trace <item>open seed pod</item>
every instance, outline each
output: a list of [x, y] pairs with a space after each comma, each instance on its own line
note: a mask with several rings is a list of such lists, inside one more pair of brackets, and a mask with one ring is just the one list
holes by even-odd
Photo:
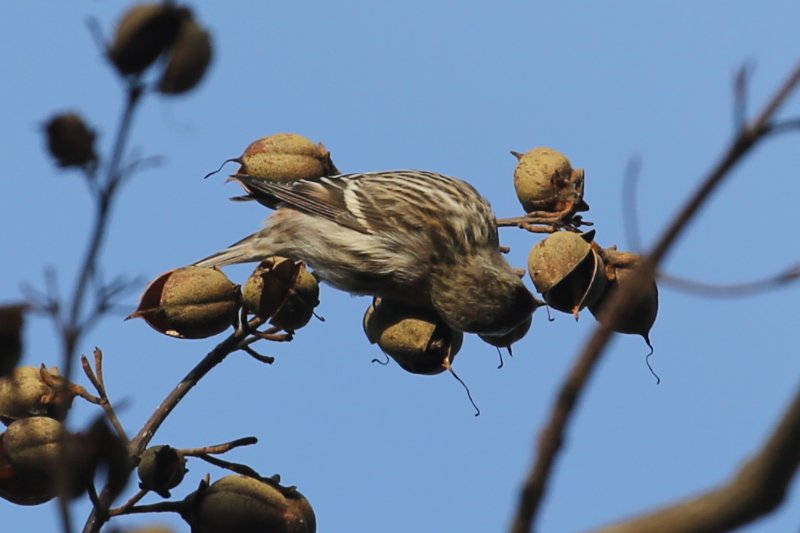
[[528, 261], [529, 273], [537, 289], [543, 296], [547, 304], [554, 309], [571, 314], [577, 317], [580, 310], [596, 302], [604, 291], [606, 282], [603, 260], [590, 244], [594, 236], [594, 230], [583, 234], [568, 232], [557, 232], [535, 245], [531, 251]]
[[316, 533], [316, 520], [314, 512], [306, 498], [295, 489], [283, 487], [276, 482], [268, 479], [257, 479], [240, 475], [230, 475], [222, 478], [209, 486], [201, 485], [200, 489], [186, 498], [183, 517], [191, 526], [193, 533], [227, 533], [231, 532], [244, 533]]
[[498, 348], [509, 348], [515, 343], [525, 337], [530, 329], [533, 316], [532, 316], [505, 334], [495, 336], [479, 334], [479, 337], [485, 342]]
[[185, 457], [177, 450], [168, 445], [158, 445], [147, 448], [143, 453], [137, 468], [137, 473], [140, 480], [139, 488], [153, 491], [165, 498], [170, 496], [169, 490], [179, 485], [187, 472]]
[[583, 201], [584, 187], [584, 171], [580, 169], [573, 169], [568, 159], [560, 152], [551, 148], [537, 147], [524, 154], [512, 152], [519, 160], [514, 175], [514, 185], [517, 196], [525, 211], [529, 213], [535, 211], [569, 216], [579, 211], [586, 211], [590, 207]]
[[269, 180], [288, 181], [340, 174], [332, 161], [330, 153], [322, 144], [316, 144], [305, 136], [292, 133], [279, 133], [264, 137], [253, 142], [248, 146], [238, 160], [242, 164], [239, 173]]
[[194, 88], [202, 79], [212, 59], [212, 45], [209, 33], [199, 26], [193, 18], [189, 17], [182, 22], [176, 39], [169, 53], [169, 59], [158, 85], [159, 93], [173, 95], [182, 94]]
[[189, 11], [185, 8], [180, 8], [168, 3], [142, 3], [134, 6], [126, 12], [120, 20], [108, 52], [109, 58], [121, 74], [139, 74], [156, 61], [156, 59], [170, 47], [178, 35], [181, 20], [189, 16]]
[[64, 388], [62, 379], [56, 368], [49, 370], [43, 367], [24, 366], [16, 368], [10, 376], [0, 378], [0, 421], [7, 425], [18, 419], [40, 416], [54, 418], [65, 415], [74, 398], [75, 393], [70, 387]]
[[[613, 330], [621, 333], [641, 335], [647, 344], [652, 348], [649, 337], [649, 333], [656, 319], [658, 311], [658, 290], [655, 280], [651, 280], [645, 288], [625, 311], [619, 321], [612, 325]], [[641, 256], [628, 252], [620, 252], [613, 249], [604, 249], [603, 254], [606, 259], [605, 273], [608, 281], [605, 291], [600, 299], [590, 306], [590, 311], [598, 321], [603, 321], [604, 306], [616, 292], [619, 288], [626, 285], [634, 270], [641, 263]]]
[[232, 325], [238, 316], [241, 298], [238, 286], [233, 284], [223, 273], [215, 269], [190, 266], [181, 268], [164, 273], [149, 284], [142, 295], [138, 309], [127, 318], [141, 317], [154, 329], [167, 335], [180, 338], [205, 338], [220, 333]]
[[319, 286], [315, 277], [306, 269], [304, 264], [276, 256], [263, 261], [248, 279], [243, 288], [243, 304], [248, 313], [264, 318], [272, 317], [269, 323], [288, 331], [293, 331], [305, 326], [313, 315], [314, 309], [319, 303]]
[[363, 320], [364, 331], [371, 343], [377, 343], [380, 348], [397, 362], [406, 371], [417, 374], [434, 375], [450, 369], [453, 359], [460, 349], [463, 339], [461, 332], [451, 330], [433, 311], [410, 307], [383, 299], [376, 299], [375, 303], [368, 308]]

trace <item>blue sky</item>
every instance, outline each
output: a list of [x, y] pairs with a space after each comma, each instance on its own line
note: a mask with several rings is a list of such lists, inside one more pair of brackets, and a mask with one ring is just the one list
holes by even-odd
[[[561, 150], [586, 171], [586, 196], [599, 243], [626, 248], [621, 179], [630, 156], [643, 160], [638, 205], [643, 241], [650, 243], [717, 158], [732, 135], [731, 81], [742, 62], [754, 64], [750, 112], [761, 105], [797, 62], [797, 2], [719, 2], [400, 2], [208, 2], [195, 4], [197, 18], [213, 32], [215, 57], [206, 81], [188, 97], [148, 97], [135, 120], [131, 146], [141, 154], [165, 156], [164, 165], [141, 173], [124, 189], [102, 258], [104, 272], [148, 278], [214, 252], [257, 228], [266, 214], [259, 206], [227, 202], [238, 190], [220, 176], [203, 181], [202, 176], [261, 136], [290, 130], [325, 143], [343, 172], [419, 168], [458, 176], [473, 183], [504, 217], [521, 213], [511, 185], [515, 159], [507, 152], [545, 145]], [[539, 309], [530, 332], [499, 371], [495, 350], [470, 336], [453, 364], [483, 412], [476, 419], [461, 387], [446, 374], [428, 378], [369, 363], [378, 353], [362, 334], [360, 321], [368, 302], [324, 287], [318, 312], [327, 318], [300, 331], [294, 343], [261, 347], [279, 360], [271, 368], [235, 353], [192, 391], [152, 441], [190, 448], [255, 434], [261, 442], [225, 456], [298, 486], [315, 508], [320, 531], [502, 532], [510, 522], [519, 487], [531, 461], [535, 438], [577, 350], [594, 328], [589, 313], [576, 322], [562, 313], [551, 324]], [[581, 531], [696, 493], [726, 480], [763, 441], [798, 385], [796, 286], [746, 299], [708, 300], [662, 287], [660, 315], [651, 335], [661, 385], [656, 386], [643, 361], [647, 348], [636, 336], [615, 338], [574, 420], [539, 522], [541, 532]], [[45, 152], [39, 125], [55, 111], [78, 110], [97, 128], [101, 151], [106, 154], [123, 101], [119, 83], [97, 50], [84, 21], [95, 16], [108, 33], [127, 4], [89, 1], [10, 3], [0, 21], [2, 128], [0, 132], [0, 243], [5, 254], [0, 301], [17, 300], [21, 282], [41, 286], [45, 266], [55, 266], [63, 288], [70, 288], [93, 212], [78, 174], [56, 171]], [[665, 268], [672, 274], [721, 283], [743, 281], [775, 272], [798, 259], [793, 208], [799, 195], [796, 134], [761, 145], [738, 167], [669, 256]], [[79, 349], [86, 354], [99, 345], [106, 353], [106, 380], [113, 400], [125, 403], [122, 420], [133, 434], [183, 374], [222, 338], [183, 342], [154, 333], [143, 321], [105, 320]], [[55, 504], [26, 508], [0, 502], [5, 531], [55, 531], [58, 523]], [[27, 324], [25, 364], [57, 364], [58, 347], [50, 323], [36, 317]], [[744, 530], [750, 532], [796, 531], [800, 510], [796, 485], [780, 511]], [[509, 260], [521, 267], [539, 236], [504, 228], [500, 239], [512, 248]], [[190, 477], [173, 494], [184, 497], [207, 471], [216, 479], [225, 473], [201, 462], [189, 461]], [[79, 428], [96, 410], [78, 404], [72, 422]], [[800, 116], [800, 99], [794, 97], [780, 115]], [[85, 502], [74, 505], [75, 524], [82, 524], [88, 508]], [[250, 266], [227, 271], [236, 282], [245, 282]], [[119, 525], [142, 523], [150, 517], [120, 518]]]

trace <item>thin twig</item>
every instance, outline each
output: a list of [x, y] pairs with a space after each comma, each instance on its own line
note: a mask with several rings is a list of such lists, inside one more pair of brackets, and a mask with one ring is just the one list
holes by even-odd
[[99, 348], [95, 348], [94, 353], [94, 358], [95, 370], [92, 369], [88, 360], [85, 356], [81, 355], [81, 363], [85, 374], [96, 390], [99, 396], [98, 403], [103, 409], [106, 417], [112, 425], [122, 441], [127, 444], [129, 439], [108, 397], [104, 381], [102, 369], [102, 352]]
[[218, 467], [249, 477], [260, 479], [261, 477], [259, 473], [247, 465], [222, 460], [207, 454], [202, 454], [195, 456], [198, 458]]
[[70, 308], [63, 327], [63, 340], [62, 365], [65, 378], [69, 380], [72, 374], [74, 355], [79, 341], [85, 328], [81, 327], [83, 306], [85, 302], [87, 289], [96, 274], [99, 253], [105, 237], [112, 205], [120, 178], [120, 165], [132, 124], [133, 115], [143, 93], [143, 87], [137, 82], [132, 82], [129, 87], [124, 110], [117, 132], [104, 186], [98, 198], [96, 217], [84, 258], [78, 271], [79, 277], [70, 301]]
[[130, 508], [131, 508], [143, 498], [149, 491], [148, 489], [141, 489], [120, 507], [111, 509], [108, 514], [110, 518], [111, 517], [126, 514]]
[[731, 170], [763, 137], [773, 116], [800, 82], [800, 66], [799, 64], [754, 121], [742, 129], [723, 156], [665, 230], [650, 253], [644, 259], [641, 266], [634, 270], [627, 285], [620, 288], [608, 304], [606, 319], [597, 326], [593, 334], [582, 350], [559, 392], [549, 418], [540, 435], [536, 459], [524, 482], [514, 519], [510, 531], [514, 533], [526, 533], [531, 531], [563, 441], [567, 426], [612, 333], [611, 326], [620, 319], [626, 308], [653, 277], [656, 268], [677, 238], [685, 229], [697, 212]]
[[[153, 413], [130, 443], [129, 448], [131, 456], [138, 457], [147, 446], [161, 425], [190, 390], [209, 372], [226, 358], [231, 353], [240, 349], [250, 331], [255, 330], [263, 323], [262, 319], [256, 317], [247, 324], [243, 324], [232, 334], [210, 351], [172, 390]], [[107, 519], [107, 511], [111, 504], [109, 491], [104, 489], [100, 496], [101, 505], [95, 507], [86, 522], [83, 529], [83, 533], [98, 533], [103, 524]]]
[[800, 279], [800, 264], [791, 267], [777, 274], [760, 279], [741, 283], [723, 285], [701, 282], [662, 272], [658, 274], [659, 281], [670, 286], [671, 288], [683, 291], [691, 295], [700, 297], [733, 298], [747, 297], [783, 287]]
[[765, 129], [765, 133], [770, 135], [779, 134], [795, 131], [800, 131], [800, 118], [794, 118], [772, 123]]
[[261, 354], [256, 351], [248, 345], [241, 348], [243, 351], [258, 361], [265, 364], [273, 364], [275, 361], [275, 357]]
[[183, 501], [163, 501], [165, 502], [160, 502], [126, 508], [124, 513], [118, 513], [127, 515], [134, 514], [165, 512], [181, 513], [183, 510], [185, 505]]
[[258, 441], [256, 437], [252, 436], [234, 440], [226, 443], [196, 448], [179, 449], [178, 451], [185, 456], [196, 456], [206, 454], [219, 454], [226, 453], [231, 450], [238, 447], [252, 445], [256, 444]]

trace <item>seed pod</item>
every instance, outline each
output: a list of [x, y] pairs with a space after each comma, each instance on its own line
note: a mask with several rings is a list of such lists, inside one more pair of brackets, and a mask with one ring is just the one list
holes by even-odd
[[232, 325], [237, 318], [241, 298], [238, 286], [234, 285], [223, 273], [215, 269], [190, 266], [170, 271], [160, 276], [150, 283], [143, 293], [138, 308], [127, 319], [141, 317], [154, 329], [167, 335], [180, 338], [205, 338], [220, 333]]
[[375, 303], [367, 310], [363, 322], [365, 332], [371, 343], [377, 343], [380, 348], [397, 362], [406, 371], [417, 374], [434, 375], [450, 369], [453, 359], [460, 349], [463, 339], [463, 333], [451, 330], [433, 311], [409, 307], [383, 299], [376, 299]]
[[248, 279], [243, 288], [243, 304], [248, 313], [264, 318], [272, 317], [270, 324], [288, 331], [293, 331], [305, 326], [313, 315], [313, 310], [319, 303], [319, 286], [317, 280], [305, 267], [304, 263], [291, 261], [285, 258], [276, 256], [263, 261]]
[[531, 315], [528, 319], [505, 334], [495, 336], [479, 334], [479, 337], [485, 342], [493, 346], [500, 348], [510, 348], [515, 343], [524, 338], [527, 334], [532, 324], [532, 320], [533, 316]]
[[184, 93], [194, 88], [202, 79], [212, 59], [212, 48], [210, 35], [192, 19], [188, 18], [182, 23], [176, 40], [169, 53], [169, 59], [158, 86], [158, 90], [163, 94], [175, 95]]
[[88, 127], [79, 115], [72, 113], [65, 113], [54, 116], [46, 123], [45, 128], [49, 152], [55, 158], [58, 165], [62, 167], [80, 167], [98, 161], [94, 148], [95, 133]]
[[112, 43], [108, 51], [108, 56], [119, 72], [124, 75], [140, 74], [153, 63], [162, 53], [166, 52], [176, 39], [182, 19], [190, 17], [190, 10], [165, 3], [145, 3], [135, 5], [124, 14], [119, 23]]
[[271, 532], [300, 533], [316, 533], [316, 519], [312, 508], [303, 495], [293, 488], [287, 488], [269, 479], [257, 479], [240, 475], [231, 475], [222, 478], [208, 487], [203, 486], [185, 500], [186, 509], [182, 514], [184, 519], [191, 525], [193, 533], [267, 533]]
[[[655, 280], [652, 280], [624, 312], [619, 321], [612, 325], [613, 330], [621, 333], [641, 335], [647, 344], [652, 348], [649, 337], [649, 333], [656, 319], [658, 311], [658, 290]], [[600, 299], [590, 306], [590, 311], [598, 321], [602, 321], [604, 306], [621, 286], [625, 286], [629, 281], [634, 270], [641, 262], [641, 256], [628, 252], [620, 252], [611, 249], [607, 249], [602, 252], [607, 262], [605, 271], [608, 281], [605, 291]]]
[[588, 205], [583, 201], [584, 187], [584, 172], [581, 168], [574, 171], [567, 157], [553, 148], [537, 147], [524, 154], [512, 152], [519, 160], [514, 175], [514, 185], [517, 196], [525, 211], [529, 213], [535, 211], [558, 214], [571, 215], [578, 211], [588, 210]]
[[309, 139], [299, 134], [287, 133], [279, 133], [256, 140], [248, 146], [243, 154], [238, 160], [241, 164], [240, 173], [267, 180], [288, 181], [334, 175], [339, 173], [332, 161], [329, 151], [321, 144], [315, 144]]
[[542, 295], [549, 306], [562, 312], [571, 313], [577, 318], [579, 311], [597, 301], [605, 288], [606, 278], [604, 274], [604, 265], [601, 257], [590, 244], [594, 236], [594, 230], [582, 235], [569, 232], [557, 232], [535, 245], [531, 251], [528, 262], [529, 273], [537, 289]]
[[62, 379], [58, 374], [57, 369], [48, 370], [42, 367], [25, 366], [16, 368], [11, 375], [0, 379], [0, 421], [7, 425], [18, 419], [40, 416], [44, 416], [54, 418], [65, 415], [75, 396], [75, 392], [69, 387], [64, 388]]
[[140, 480], [139, 488], [153, 491], [165, 498], [170, 496], [169, 489], [173, 488], [180, 484], [187, 472], [185, 457], [177, 450], [167, 445], [160, 445], [147, 448], [143, 453], [137, 469], [137, 473]]
[[53, 483], [54, 475], [61, 459], [61, 445], [65, 432], [60, 422], [46, 417], [34, 417], [16, 421], [9, 426], [5, 433], [0, 434], [0, 470], [3, 474], [0, 478], [0, 497], [21, 505], [36, 505], [50, 500], [57, 494]]

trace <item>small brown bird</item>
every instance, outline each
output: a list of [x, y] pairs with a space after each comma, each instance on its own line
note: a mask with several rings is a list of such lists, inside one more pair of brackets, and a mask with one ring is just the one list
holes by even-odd
[[495, 218], [490, 205], [472, 186], [462, 180], [417, 169], [333, 176], [284, 182], [262, 180], [245, 175], [234, 175], [253, 199], [276, 210], [261, 230], [194, 265], [207, 267], [258, 261], [277, 255], [305, 262], [323, 280], [347, 292], [381, 297], [417, 306], [433, 308], [449, 326], [456, 330], [487, 335], [502, 335], [528, 319], [537, 305], [532, 295], [501, 254]]

